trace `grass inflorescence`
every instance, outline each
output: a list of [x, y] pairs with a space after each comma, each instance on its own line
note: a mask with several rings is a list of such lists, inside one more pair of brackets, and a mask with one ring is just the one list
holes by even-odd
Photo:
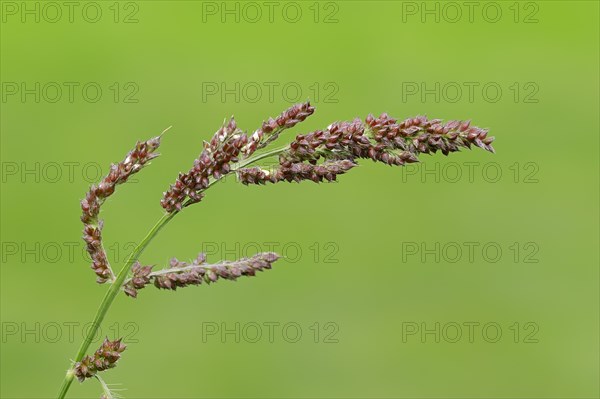
[[[220, 261], [209, 265], [203, 253], [188, 263], [174, 258], [166, 268], [155, 270], [153, 266], [142, 266], [138, 259], [151, 241], [168, 222], [187, 207], [202, 200], [211, 186], [228, 175], [236, 175], [238, 181], [244, 185], [286, 182], [333, 182], [341, 175], [350, 172], [363, 159], [392, 166], [400, 166], [419, 161], [419, 155], [440, 153], [447, 155], [463, 148], [477, 147], [493, 153], [492, 138], [486, 129], [472, 126], [469, 121], [451, 121], [444, 123], [439, 119], [429, 119], [423, 116], [398, 120], [384, 113], [377, 117], [369, 114], [365, 119], [331, 123], [326, 129], [298, 135], [286, 145], [273, 149], [268, 148], [286, 132], [313, 114], [316, 109], [308, 102], [294, 105], [275, 118], [270, 118], [250, 135], [239, 128], [233, 117], [225, 121], [209, 141], [205, 141], [201, 152], [187, 172], [180, 173], [164, 194], [160, 203], [165, 213], [131, 254], [119, 272], [115, 274], [108, 261], [102, 242], [103, 221], [99, 217], [101, 207], [106, 199], [114, 193], [117, 185], [124, 183], [156, 157], [161, 136], [137, 143], [124, 160], [111, 166], [110, 171], [98, 184], [92, 185], [81, 203], [85, 242], [98, 283], [110, 282], [110, 286], [96, 314], [91, 328], [61, 386], [58, 398], [64, 398], [74, 378], [82, 382], [94, 376], [102, 383], [105, 391], [107, 385], [98, 377], [99, 372], [115, 367], [125, 346], [120, 339], [113, 341], [106, 339], [92, 356], [85, 355], [100, 325], [118, 293], [123, 291], [128, 297], [136, 298], [140, 289], [150, 285], [167, 290], [213, 283], [219, 280], [234, 280], [242, 276], [254, 276], [258, 272], [270, 269], [280, 256], [274, 253], [261, 253], [234, 261]], [[277, 157], [278, 161], [274, 168], [266, 168], [260, 165], [261, 160]]]

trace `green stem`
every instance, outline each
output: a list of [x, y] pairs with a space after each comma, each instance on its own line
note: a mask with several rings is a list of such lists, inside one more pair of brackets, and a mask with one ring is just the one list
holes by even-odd
[[[96, 313], [93, 323], [80, 347], [76, 357], [74, 363], [81, 361], [85, 355], [109, 309], [120, 290], [128, 274], [131, 267], [138, 259], [149, 244], [158, 233], [180, 211], [164, 214], [151, 229], [140, 243], [134, 249], [119, 272], [115, 280], [110, 286], [103, 299]], [[265, 152], [239, 162], [233, 166], [230, 173], [247, 166], [253, 163], [271, 156], [277, 155], [286, 150], [287, 146], [277, 149]], [[60, 389], [58, 396], [59, 399], [64, 399], [74, 378], [74, 364], [67, 372]], [[209, 187], [215, 183], [220, 179], [216, 179], [209, 182]]]
[[[159, 221], [155, 224], [142, 241], [132, 252], [118, 274], [115, 281], [111, 285], [106, 293], [93, 321], [92, 325], [80, 347], [74, 362], [79, 362], [84, 357], [98, 330], [106, 314], [120, 290], [122, 284], [126, 278], [131, 267], [143, 252], [148, 245], [157, 234], [178, 212], [163, 215]], [[58, 398], [63, 399], [65, 396], [74, 378], [74, 372], [73, 367], [67, 372], [59, 393]]]
[[280, 154], [289, 148], [289, 146], [284, 146], [286, 147], [282, 147], [256, 155], [255, 156], [239, 162], [232, 167], [232, 171], [245, 167], [249, 165], [265, 158]]

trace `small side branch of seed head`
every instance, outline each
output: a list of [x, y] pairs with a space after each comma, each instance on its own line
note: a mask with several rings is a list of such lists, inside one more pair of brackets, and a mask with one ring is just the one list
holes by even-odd
[[308, 101], [303, 103], [293, 105], [282, 113], [276, 118], [270, 118], [262, 124], [261, 128], [257, 129], [250, 137], [247, 144], [243, 149], [243, 153], [246, 158], [253, 154], [257, 150], [265, 147], [272, 142], [276, 140], [283, 131], [293, 127], [307, 118], [314, 113], [315, 109]]
[[[348, 122], [334, 122], [325, 129], [298, 135], [280, 155], [278, 167], [271, 171], [258, 167], [241, 168], [236, 170], [239, 181], [244, 184], [259, 184], [308, 180], [316, 182], [336, 180], [338, 175], [345, 173], [356, 166], [356, 159], [369, 159], [389, 165], [401, 165], [417, 162], [419, 154], [431, 154], [439, 151], [446, 155], [474, 145], [494, 153], [492, 145], [494, 138], [487, 135], [487, 130], [470, 125], [470, 121], [450, 121], [444, 124], [440, 119], [429, 119], [423, 115], [399, 121], [385, 113], [376, 118], [370, 113], [364, 121], [358, 118]], [[292, 106], [275, 119], [270, 118], [249, 138], [238, 129], [233, 118], [215, 134], [189, 172], [181, 175], [165, 194], [160, 204], [169, 212], [181, 210], [184, 206], [200, 201], [211, 183], [210, 178], [217, 180], [233, 171], [230, 163], [247, 158], [257, 150], [263, 148], [277, 138], [282, 131], [298, 124], [314, 113], [314, 108], [307, 102]]]
[[239, 129], [233, 117], [225, 123], [213, 136], [210, 142], [205, 142], [203, 151], [195, 161], [193, 167], [186, 173], [180, 173], [176, 181], [163, 195], [161, 206], [169, 213], [181, 210], [185, 205], [200, 202], [204, 196], [203, 191], [209, 186], [211, 178], [218, 179], [230, 172], [231, 168], [230, 164], [238, 161], [238, 157], [242, 148], [247, 142], [247, 136]]
[[193, 168], [186, 173], [181, 173], [176, 180], [163, 195], [161, 206], [169, 213], [179, 211], [185, 206], [200, 202], [204, 196], [204, 192], [210, 184], [210, 179], [218, 179], [231, 172], [231, 164], [237, 162], [241, 159], [246, 159], [258, 149], [264, 148], [268, 144], [277, 139], [282, 131], [293, 127], [314, 113], [314, 109], [309, 102], [293, 105], [276, 118], [270, 118], [257, 130], [249, 137], [239, 129], [233, 117], [216, 132], [209, 143], [205, 143], [204, 150], [195, 161]]
[[243, 168], [237, 172], [239, 181], [243, 184], [258, 184], [275, 183], [283, 181], [292, 182], [299, 182], [305, 180], [309, 180], [317, 183], [325, 181], [332, 182], [337, 180], [337, 176], [345, 173], [357, 165], [353, 161], [345, 159], [339, 160], [329, 160], [317, 165], [299, 162], [295, 163], [286, 161], [273, 171], [266, 170], [259, 167]]
[[418, 162], [418, 155], [441, 152], [445, 155], [463, 148], [469, 148], [473, 145], [494, 153], [492, 145], [494, 138], [487, 136], [487, 130], [472, 126], [468, 122], [452, 121], [442, 124], [440, 119], [428, 120], [424, 115], [399, 122], [383, 113], [378, 119], [369, 114], [364, 123], [358, 118], [350, 122], [337, 122], [332, 124], [324, 131], [319, 130], [305, 135], [299, 135], [290, 144], [290, 148], [280, 156], [280, 164], [306, 162], [316, 164], [319, 159], [348, 159], [363, 158], [392, 165], [403, 165], [407, 163]]
[[81, 383], [86, 379], [93, 377], [99, 372], [116, 367], [116, 363], [120, 358], [122, 352], [126, 349], [126, 345], [121, 342], [121, 339], [110, 341], [107, 337], [105, 339], [100, 347], [92, 356], [86, 355], [81, 361], [76, 363], [74, 367], [74, 374]]
[[494, 153], [492, 145], [494, 138], [487, 136], [487, 130], [470, 125], [469, 121], [450, 121], [444, 124], [438, 119], [429, 120], [423, 116], [413, 117], [400, 122], [383, 113], [378, 119], [369, 114], [364, 122], [357, 118], [349, 122], [334, 122], [325, 130], [318, 130], [311, 133], [297, 135], [286, 150], [281, 153], [278, 167], [271, 171], [257, 167], [238, 169], [238, 180], [244, 184], [263, 184], [269, 182], [310, 180], [316, 182], [336, 180], [336, 176], [346, 172], [356, 165], [356, 159], [369, 159], [389, 165], [403, 165], [420, 161], [417, 155], [441, 152], [445, 155], [463, 148], [469, 148], [473, 145]]
[[124, 160], [117, 164], [112, 164], [109, 173], [96, 185], [92, 185], [81, 203], [82, 214], [81, 220], [84, 224], [83, 239], [86, 243], [86, 249], [92, 260], [91, 267], [97, 275], [97, 282], [101, 284], [114, 279], [114, 274], [109, 264], [102, 242], [102, 234], [103, 222], [99, 218], [100, 209], [105, 200], [113, 194], [117, 185], [127, 182], [130, 176], [138, 172], [153, 159], [159, 155], [155, 152], [160, 144], [160, 135], [144, 142], [138, 142], [133, 150], [129, 152]]
[[215, 264], [207, 264], [205, 254], [201, 253], [191, 263], [180, 261], [174, 257], [170, 262], [170, 267], [156, 272], [152, 272], [152, 266], [141, 266], [138, 262], [132, 266], [132, 277], [124, 283], [123, 288], [126, 295], [136, 298], [139, 290], [153, 283], [156, 288], [174, 290], [191, 285], [209, 284], [215, 282], [219, 279], [234, 280], [241, 276], [254, 276], [258, 272], [272, 268], [272, 264], [279, 259], [279, 255], [271, 252], [257, 254], [249, 258], [244, 258], [234, 261], [225, 261]]

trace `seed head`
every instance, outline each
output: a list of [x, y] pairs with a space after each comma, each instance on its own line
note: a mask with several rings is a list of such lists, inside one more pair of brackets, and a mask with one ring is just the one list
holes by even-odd
[[371, 130], [374, 140], [384, 145], [388, 148], [407, 150], [416, 155], [422, 153], [435, 153], [439, 150], [445, 155], [459, 150], [460, 147], [469, 148], [474, 145], [491, 152], [495, 152], [492, 146], [493, 137], [487, 137], [488, 130], [470, 125], [470, 121], [449, 121], [444, 123], [439, 119], [428, 120], [426, 116], [419, 116], [399, 122], [384, 113], [378, 119], [370, 115], [366, 118], [366, 123]]
[[132, 273], [132, 276], [130, 280], [124, 284], [123, 288], [126, 295], [136, 298], [137, 296], [137, 290], [143, 288], [150, 283], [151, 278], [150, 274], [152, 270], [152, 266], [142, 266], [137, 260], [131, 269]]
[[152, 267], [148, 266], [141, 267], [138, 263], [132, 267], [133, 277], [124, 283], [124, 291], [126, 295], [136, 298], [138, 290], [153, 282], [155, 287], [162, 289], [174, 290], [191, 285], [209, 284], [219, 279], [234, 280], [241, 276], [254, 276], [256, 272], [271, 268], [273, 264], [280, 256], [271, 252], [257, 254], [249, 258], [243, 258], [236, 261], [225, 261], [215, 264], [206, 264], [206, 256], [202, 252], [191, 263], [180, 261], [176, 258], [171, 259], [169, 268], [155, 272], [151, 272]]
[[112, 164], [109, 173], [96, 185], [92, 185], [81, 203], [82, 214], [81, 220], [84, 224], [83, 239], [86, 243], [86, 249], [92, 260], [91, 268], [96, 272], [97, 282], [101, 284], [115, 278], [108, 262], [107, 257], [102, 245], [102, 230], [103, 224], [99, 217], [100, 209], [105, 200], [114, 193], [116, 186], [126, 182], [130, 176], [140, 171], [151, 160], [160, 155], [155, 152], [160, 144], [160, 135], [145, 142], [138, 142], [133, 150], [129, 152], [124, 160], [117, 164]]
[[258, 149], [263, 148], [278, 138], [282, 131], [293, 127], [297, 124], [301, 122], [314, 113], [315, 108], [308, 102], [293, 105], [282, 113], [275, 119], [270, 118], [262, 124], [261, 128], [257, 129], [250, 137], [247, 144], [243, 149], [244, 157], [248, 157]]
[[106, 337], [99, 349], [95, 352], [93, 356], [86, 355], [81, 361], [76, 363], [74, 367], [74, 374], [81, 383], [86, 379], [94, 376], [99, 372], [115, 367], [117, 362], [120, 358], [122, 352], [126, 349], [126, 345], [121, 342], [121, 339], [111, 341]]
[[247, 142], [247, 136], [238, 128], [233, 117], [225, 123], [213, 136], [210, 142], [205, 142], [203, 151], [195, 161], [193, 166], [186, 174], [180, 173], [175, 183], [164, 193], [161, 205], [168, 213], [179, 211], [185, 206], [201, 201], [204, 196], [203, 192], [211, 184], [210, 179], [219, 179], [231, 171], [231, 163], [238, 162], [238, 157], [242, 148]]
[[325, 180], [329, 182], [336, 181], [338, 175], [343, 174], [357, 165], [351, 160], [344, 159], [342, 160], [330, 160], [318, 165], [314, 165], [309, 163], [294, 163], [286, 161], [273, 172], [256, 167], [240, 169], [238, 172], [238, 178], [241, 183], [246, 185], [251, 184], [265, 184], [268, 182], [274, 183], [282, 181], [293, 182], [299, 182], [303, 180], [309, 180], [318, 183]]
[[316, 164], [319, 159], [346, 159], [365, 158], [391, 165], [402, 165], [419, 161], [417, 155], [424, 153], [435, 153], [439, 151], [446, 155], [452, 152], [459, 151], [460, 147], [470, 148], [472, 144], [489, 151], [495, 151], [491, 145], [494, 137], [487, 137], [487, 130], [472, 126], [468, 122], [450, 121], [443, 125], [439, 119], [428, 120], [424, 115], [408, 119], [400, 123], [383, 113], [378, 119], [369, 114], [364, 123], [359, 119], [348, 122], [334, 122], [324, 131], [320, 130], [304, 135], [298, 135], [290, 144], [289, 150], [283, 153], [280, 158], [281, 165], [305, 162]]

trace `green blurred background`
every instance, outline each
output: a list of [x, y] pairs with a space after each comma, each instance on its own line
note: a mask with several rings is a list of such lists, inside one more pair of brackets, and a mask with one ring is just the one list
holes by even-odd
[[[114, 268], [120, 268], [127, 253], [161, 215], [160, 196], [180, 171], [185, 171], [224, 118], [234, 113], [241, 127], [250, 131], [294, 102], [311, 98], [318, 112], [285, 137], [327, 126], [331, 122], [385, 111], [399, 118], [420, 114], [447, 119], [471, 119], [497, 137], [496, 156], [479, 150], [422, 158], [422, 165], [402, 170], [366, 162], [335, 184], [281, 184], [264, 187], [243, 187], [230, 179], [211, 190], [204, 201], [176, 217], [141, 257], [144, 263], [163, 265], [172, 255], [187, 260], [204, 248], [213, 262], [275, 248], [289, 257], [258, 277], [171, 292], [144, 289], [136, 301], [120, 295], [102, 327], [103, 335], [124, 337], [129, 346], [117, 368], [103, 374], [127, 398], [337, 397], [402, 398], [590, 398], [599, 396], [598, 153], [598, 3], [561, 1], [460, 3], [374, 1], [269, 3], [166, 1], [73, 3], [72, 15], [64, 3], [3, 2], [1, 27], [2, 135], [1, 397], [6, 398], [53, 397], [107, 287], [97, 285], [82, 252], [79, 202], [91, 182], [122, 157], [138, 139], [147, 139], [173, 124], [161, 147], [162, 156], [119, 191], [104, 207], [105, 237]], [[70, 397], [99, 397], [98, 382], [73, 383]]]

